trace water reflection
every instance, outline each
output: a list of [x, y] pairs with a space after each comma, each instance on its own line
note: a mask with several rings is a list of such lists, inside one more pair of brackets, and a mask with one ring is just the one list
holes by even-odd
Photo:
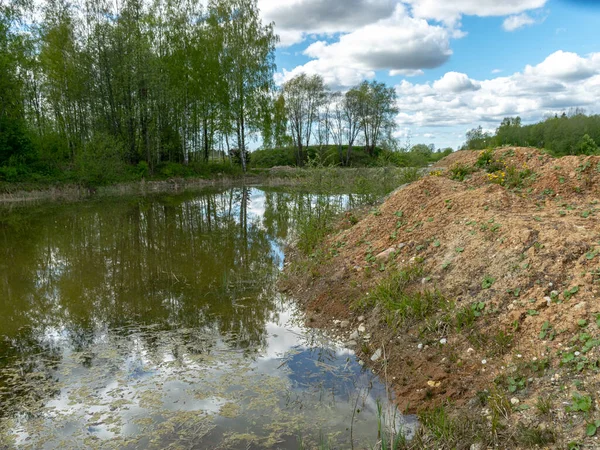
[[[36, 448], [79, 448], [87, 446], [109, 448], [163, 448], [171, 444], [187, 448], [247, 448], [248, 444], [272, 448], [295, 448], [295, 434], [314, 435], [315, 417], [321, 420], [323, 430], [334, 433], [344, 443], [355, 403], [364, 402], [369, 412], [357, 418], [355, 436], [372, 439], [374, 431], [374, 399], [384, 395], [383, 387], [361, 370], [352, 355], [295, 324], [292, 304], [276, 295], [272, 284], [283, 262], [283, 247], [298, 218], [312, 213], [322, 200], [313, 195], [277, 190], [239, 188], [217, 191], [61, 205], [32, 206], [0, 210], [0, 404], [0, 445]], [[341, 209], [361, 200], [357, 196], [332, 196], [326, 200]]]

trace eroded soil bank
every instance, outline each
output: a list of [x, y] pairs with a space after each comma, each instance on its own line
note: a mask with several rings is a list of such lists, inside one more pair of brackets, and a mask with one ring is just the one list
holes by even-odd
[[420, 412], [423, 429], [411, 446], [425, 448], [600, 448], [595, 429], [600, 427], [600, 307], [598, 302], [600, 295], [600, 156], [555, 158], [530, 148], [505, 148], [485, 152], [459, 151], [437, 164], [439, 170], [392, 194], [377, 209], [345, 215], [335, 232], [311, 255], [298, 254], [288, 263], [279, 288], [293, 295], [307, 309], [310, 325], [327, 329], [349, 342], [367, 364], [387, 378], [396, 391], [401, 411]]

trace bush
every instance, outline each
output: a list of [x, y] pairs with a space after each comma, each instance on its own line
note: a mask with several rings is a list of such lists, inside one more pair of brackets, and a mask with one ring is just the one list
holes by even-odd
[[76, 156], [75, 162], [80, 182], [90, 186], [105, 185], [121, 180], [126, 172], [126, 166], [123, 160], [124, 151], [121, 143], [111, 136], [103, 133], [99, 133], [93, 137]]
[[19, 181], [19, 175], [18, 171], [16, 167], [2, 166], [4, 167], [0, 167], [0, 180], [3, 181], [14, 182]]
[[252, 167], [268, 168], [276, 166], [294, 166], [296, 162], [294, 154], [294, 149], [290, 148], [277, 148], [273, 149], [266, 149], [254, 151], [252, 154]]

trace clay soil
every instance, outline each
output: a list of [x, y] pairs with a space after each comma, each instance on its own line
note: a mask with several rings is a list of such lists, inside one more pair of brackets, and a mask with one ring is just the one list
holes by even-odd
[[[348, 214], [314, 256], [294, 255], [281, 282], [281, 289], [297, 298], [307, 308], [309, 325], [329, 329], [332, 335], [347, 341], [362, 322], [368, 336], [354, 339], [356, 352], [365, 363], [388, 378], [395, 390], [400, 410], [413, 413], [444, 403], [456, 410], [484, 417], [490, 415], [485, 396], [496, 392], [510, 402], [509, 426], [523, 426], [555, 430], [556, 442], [549, 447], [564, 448], [574, 441], [583, 448], [600, 448], [595, 436], [586, 436], [586, 426], [600, 417], [599, 329], [596, 318], [600, 312], [600, 157], [571, 156], [558, 159], [531, 148], [502, 148], [494, 151], [494, 159], [512, 174], [522, 174], [520, 179], [502, 182], [503, 174], [475, 166], [481, 152], [459, 151], [438, 163], [431, 174], [391, 194], [376, 210]], [[411, 292], [439, 291], [445, 300], [444, 312], [418, 322], [401, 322], [385, 306], [364, 302], [390, 274], [417, 265], [422, 265], [424, 273], [410, 288]], [[456, 325], [456, 312], [470, 308], [478, 313], [473, 327], [465, 328]], [[590, 398], [592, 402], [587, 411], [574, 411], [574, 398]], [[372, 361], [372, 355], [380, 348], [385, 355]], [[548, 400], [549, 408], [540, 408], [540, 399]], [[472, 172], [460, 180], [460, 169]]]

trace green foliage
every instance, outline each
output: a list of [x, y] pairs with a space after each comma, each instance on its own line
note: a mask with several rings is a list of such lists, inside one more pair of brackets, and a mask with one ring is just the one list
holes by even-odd
[[277, 148], [273, 149], [265, 149], [257, 150], [252, 153], [252, 167], [269, 168], [279, 166], [292, 166], [296, 165], [296, 160], [293, 149], [289, 148]]
[[121, 144], [110, 135], [97, 134], [90, 142], [86, 144], [82, 150], [76, 157], [76, 165], [81, 182], [87, 185], [105, 185], [117, 181], [122, 178], [126, 169], [122, 157], [124, 150]]
[[484, 132], [481, 126], [480, 126], [467, 132], [466, 136], [467, 140], [462, 149], [479, 150], [487, 148], [492, 145], [492, 137], [489, 132]]
[[458, 164], [452, 167], [451, 167], [449, 171], [451, 179], [458, 181], [464, 181], [467, 176], [473, 172], [473, 168], [463, 164]]
[[489, 289], [493, 285], [496, 280], [492, 277], [488, 275], [486, 275], [483, 280], [481, 284], [481, 287], [484, 289]]
[[589, 412], [593, 406], [593, 402], [591, 397], [587, 395], [582, 395], [576, 392], [572, 395], [572, 401], [571, 405], [567, 406], [567, 411], [574, 412]]
[[488, 147], [496, 147], [508, 145], [534, 147], [546, 149], [553, 155], [558, 157], [568, 155], [591, 155], [600, 153], [597, 144], [600, 140], [600, 115], [586, 115], [580, 110], [576, 110], [568, 114], [556, 115], [536, 124], [523, 126], [519, 117], [513, 118], [505, 118], [497, 129], [494, 136], [487, 135], [480, 129], [471, 130], [467, 135], [467, 141], [463, 148], [474, 149], [482, 149]]

